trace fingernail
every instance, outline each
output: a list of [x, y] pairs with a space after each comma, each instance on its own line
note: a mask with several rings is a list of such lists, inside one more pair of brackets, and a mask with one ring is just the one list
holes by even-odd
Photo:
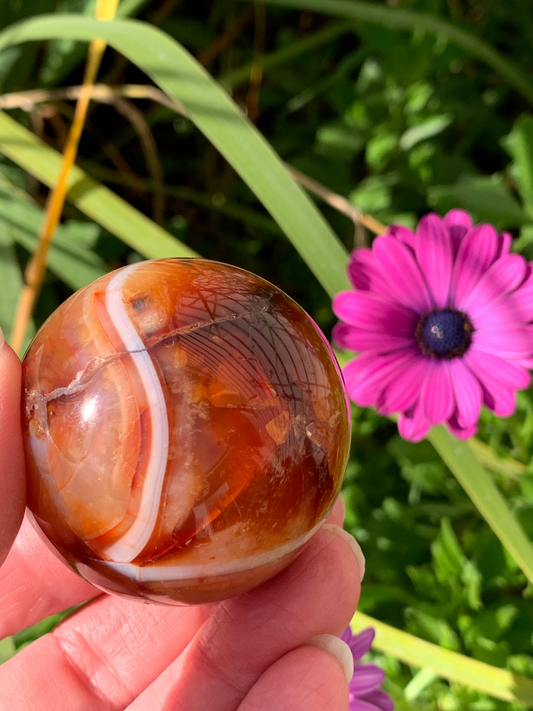
[[365, 558], [360, 546], [353, 536], [339, 526], [332, 524], [324, 524], [323, 528], [332, 531], [341, 537], [344, 541], [350, 545], [358, 562], [360, 573], [360, 581], [363, 580], [365, 572]]
[[349, 683], [352, 679], [354, 671], [354, 663], [353, 656], [349, 647], [342, 639], [330, 634], [324, 634], [313, 637], [309, 642], [309, 644], [323, 649], [331, 654], [337, 659], [344, 671], [347, 680]]

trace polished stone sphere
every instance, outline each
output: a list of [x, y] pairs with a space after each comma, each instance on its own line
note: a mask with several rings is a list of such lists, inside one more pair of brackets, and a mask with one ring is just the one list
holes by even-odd
[[288, 565], [323, 522], [338, 495], [348, 454], [350, 430], [347, 402], [339, 367], [322, 333], [298, 305], [273, 285], [238, 268], [201, 259], [168, 259], [133, 264], [106, 275], [73, 295], [50, 316], [32, 343], [23, 361], [23, 420], [29, 496], [28, 505], [36, 525], [64, 560], [87, 580], [105, 591], [165, 603], [201, 603], [223, 599], [258, 585]]

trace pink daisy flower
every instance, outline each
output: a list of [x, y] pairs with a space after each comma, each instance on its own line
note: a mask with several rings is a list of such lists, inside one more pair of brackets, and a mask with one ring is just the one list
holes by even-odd
[[349, 711], [393, 711], [394, 705], [390, 696], [380, 688], [385, 676], [383, 670], [375, 664], [359, 664], [360, 660], [370, 649], [375, 633], [374, 628], [367, 628], [357, 635], [352, 634], [349, 626], [339, 637], [350, 647], [354, 660], [354, 673], [349, 685]]
[[510, 416], [514, 412], [516, 390], [527, 388], [531, 379], [527, 369], [533, 367], [533, 270], [523, 257], [509, 253], [512, 237], [507, 233], [500, 234], [489, 224], [473, 225], [470, 215], [462, 210], [452, 210], [443, 219], [433, 213], [422, 218], [415, 234], [403, 226], [390, 226], [385, 235], [375, 238], [371, 249], [361, 248], [353, 252], [348, 270], [355, 291], [342, 292], [333, 299], [333, 310], [342, 322], [334, 328], [334, 339], [342, 347], [360, 354], [343, 369], [348, 392], [357, 405], [374, 407], [383, 415], [399, 413], [399, 432], [406, 440], [422, 440], [431, 426], [444, 423], [455, 436], [467, 438], [475, 434], [482, 403], [500, 417]]

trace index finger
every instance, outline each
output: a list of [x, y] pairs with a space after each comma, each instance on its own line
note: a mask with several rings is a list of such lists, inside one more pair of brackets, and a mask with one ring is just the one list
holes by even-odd
[[3, 343], [3, 337], [0, 330], [0, 565], [3, 563], [14, 541], [23, 519], [26, 495], [26, 487], [20, 413], [21, 389], [21, 362], [9, 345]]

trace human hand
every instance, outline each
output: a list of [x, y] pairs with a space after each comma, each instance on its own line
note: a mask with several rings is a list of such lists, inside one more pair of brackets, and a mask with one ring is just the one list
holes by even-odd
[[[84, 602], [88, 603], [47, 635], [40, 638], [0, 667], [0, 711], [103, 711], [123, 709], [130, 711], [304, 711], [347, 711], [350, 650], [329, 636], [341, 634], [353, 614], [359, 597], [361, 564], [354, 552], [355, 540], [342, 530], [343, 506], [338, 502], [328, 520], [299, 557], [282, 573], [250, 593], [216, 604], [188, 607], [168, 607], [127, 600], [101, 593], [61, 563], [47, 548], [26, 518], [22, 523], [25, 495], [20, 416], [20, 362], [7, 345], [0, 352], [0, 563], [6, 558], [0, 572], [0, 639], [59, 611]], [[334, 655], [344, 659], [344, 669]]]

